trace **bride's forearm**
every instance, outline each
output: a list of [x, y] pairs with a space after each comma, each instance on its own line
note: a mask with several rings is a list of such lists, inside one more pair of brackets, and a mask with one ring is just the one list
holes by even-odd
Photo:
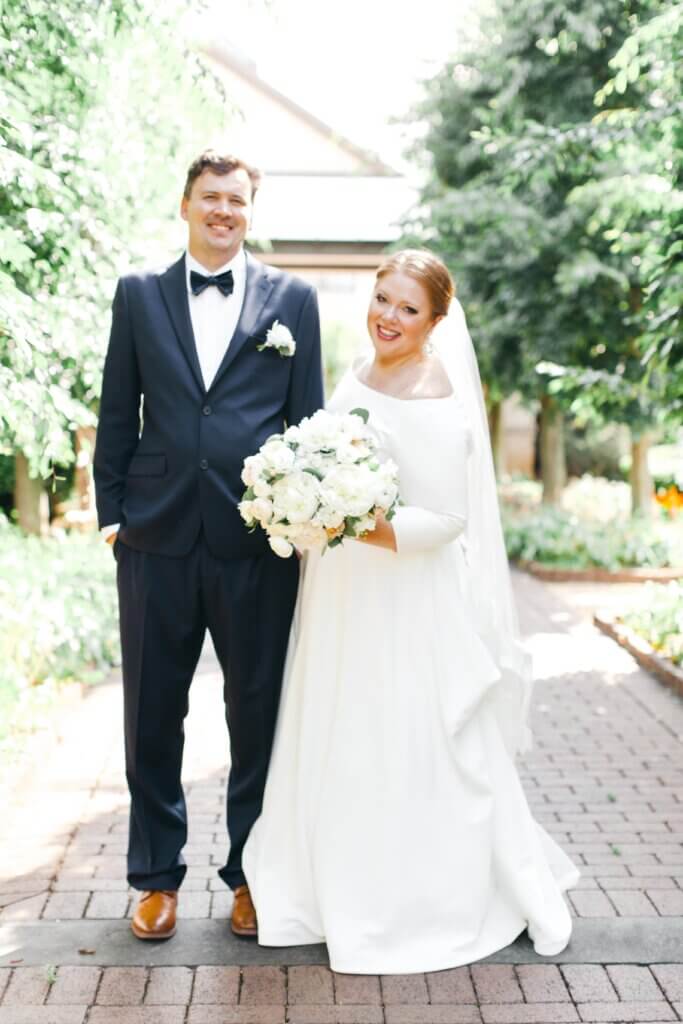
[[366, 533], [364, 536], [356, 538], [361, 542], [388, 549], [395, 552], [397, 549], [395, 533], [391, 523], [381, 514], [377, 517], [375, 530]]

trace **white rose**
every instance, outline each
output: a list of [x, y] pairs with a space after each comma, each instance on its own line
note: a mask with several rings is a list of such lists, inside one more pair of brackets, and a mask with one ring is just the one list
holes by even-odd
[[340, 425], [337, 417], [324, 410], [318, 410], [313, 416], [300, 424], [301, 430], [301, 438], [305, 445], [311, 449], [334, 448], [341, 439]]
[[287, 537], [291, 528], [288, 524], [280, 522], [272, 522], [267, 526], [267, 531], [270, 536]]
[[293, 545], [282, 537], [278, 536], [269, 536], [269, 543], [271, 548], [275, 554], [282, 558], [286, 558], [290, 557], [294, 550]]
[[253, 492], [257, 498], [266, 499], [271, 496], [271, 487], [264, 479], [258, 479], [253, 486]]
[[342, 441], [337, 447], [336, 451], [337, 463], [352, 464], [358, 461], [353, 444]]
[[258, 454], [247, 457], [244, 462], [244, 465], [241, 476], [243, 483], [248, 487], [253, 486], [256, 481], [263, 473], [266, 467], [265, 461], [261, 455]]
[[309, 523], [305, 523], [297, 527], [296, 546], [301, 549], [309, 548], [325, 544], [327, 540], [327, 536], [324, 530], [319, 526]]
[[281, 473], [286, 472], [293, 467], [295, 459], [295, 453], [287, 444], [280, 440], [274, 440], [266, 443], [261, 450], [261, 454], [268, 468], [275, 473]]
[[377, 472], [377, 504], [383, 509], [388, 510], [396, 501], [398, 497], [398, 489], [397, 480], [398, 470], [396, 465], [392, 460], [388, 460], [381, 464]]
[[294, 443], [298, 444], [300, 442], [301, 434], [301, 428], [297, 425], [293, 425], [288, 427], [283, 436], [288, 443]]
[[273, 513], [273, 507], [272, 502], [264, 498], [256, 498], [251, 504], [251, 515], [261, 523], [268, 523], [272, 517]]
[[286, 325], [280, 323], [279, 320], [275, 320], [272, 326], [268, 331], [266, 335], [266, 342], [269, 347], [273, 347], [290, 355], [294, 353], [296, 345], [290, 330]]
[[372, 436], [367, 425], [361, 416], [349, 413], [341, 417], [340, 428], [343, 433], [352, 440], [365, 440]]
[[238, 509], [242, 518], [249, 526], [254, 522], [254, 510], [253, 512], [254, 501], [244, 500], [238, 504]]
[[336, 508], [324, 507], [317, 512], [314, 522], [319, 522], [321, 526], [327, 529], [335, 529], [342, 525], [345, 517], [344, 512]]

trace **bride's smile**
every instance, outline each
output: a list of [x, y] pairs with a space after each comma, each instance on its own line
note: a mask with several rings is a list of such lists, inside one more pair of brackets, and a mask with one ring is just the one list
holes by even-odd
[[428, 293], [420, 282], [402, 272], [392, 272], [382, 276], [377, 282], [368, 311], [367, 324], [376, 352], [378, 362], [390, 362], [410, 360], [421, 356], [427, 336], [435, 324]]

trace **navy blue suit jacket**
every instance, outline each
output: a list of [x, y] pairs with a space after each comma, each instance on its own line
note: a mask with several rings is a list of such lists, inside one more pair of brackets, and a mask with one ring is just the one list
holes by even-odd
[[[255, 453], [266, 438], [323, 406], [319, 318], [315, 292], [311, 285], [247, 256], [246, 294], [238, 325], [210, 388], [204, 389], [192, 330], [183, 257], [163, 273], [130, 274], [119, 280], [114, 300], [111, 333], [105, 364], [94, 467], [99, 525], [121, 522], [120, 539], [137, 550], [179, 557], [190, 551], [202, 526], [210, 550], [215, 556], [229, 559], [255, 556], [269, 549], [262, 529], [249, 533], [236, 508], [244, 490], [240, 475], [245, 456]], [[296, 343], [295, 355], [286, 358], [273, 350], [257, 351], [276, 318], [290, 329]]]

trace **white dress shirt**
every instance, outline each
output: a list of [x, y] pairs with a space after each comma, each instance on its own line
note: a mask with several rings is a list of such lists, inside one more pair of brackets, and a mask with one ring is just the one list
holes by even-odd
[[[205, 388], [209, 388], [228, 348], [239, 319], [243, 303], [246, 284], [246, 258], [244, 250], [240, 250], [232, 260], [215, 271], [209, 271], [187, 252], [185, 258], [189, 307], [196, 348]], [[193, 295], [190, 286], [190, 274], [193, 270], [205, 276], [217, 276], [227, 271], [232, 271], [234, 287], [231, 295], [225, 297], [216, 286], [209, 286], [199, 295]]]
[[[187, 251], [185, 255], [186, 281], [190, 314], [196, 349], [205, 388], [209, 388], [228, 348], [240, 317], [246, 288], [246, 254], [241, 248], [231, 261], [213, 272], [206, 268]], [[190, 274], [192, 269], [205, 276], [216, 276], [230, 270], [233, 275], [233, 293], [225, 297], [217, 286], [208, 286], [200, 295], [193, 295], [190, 286]], [[120, 523], [106, 525], [101, 528], [102, 535], [106, 540], [118, 531]]]

